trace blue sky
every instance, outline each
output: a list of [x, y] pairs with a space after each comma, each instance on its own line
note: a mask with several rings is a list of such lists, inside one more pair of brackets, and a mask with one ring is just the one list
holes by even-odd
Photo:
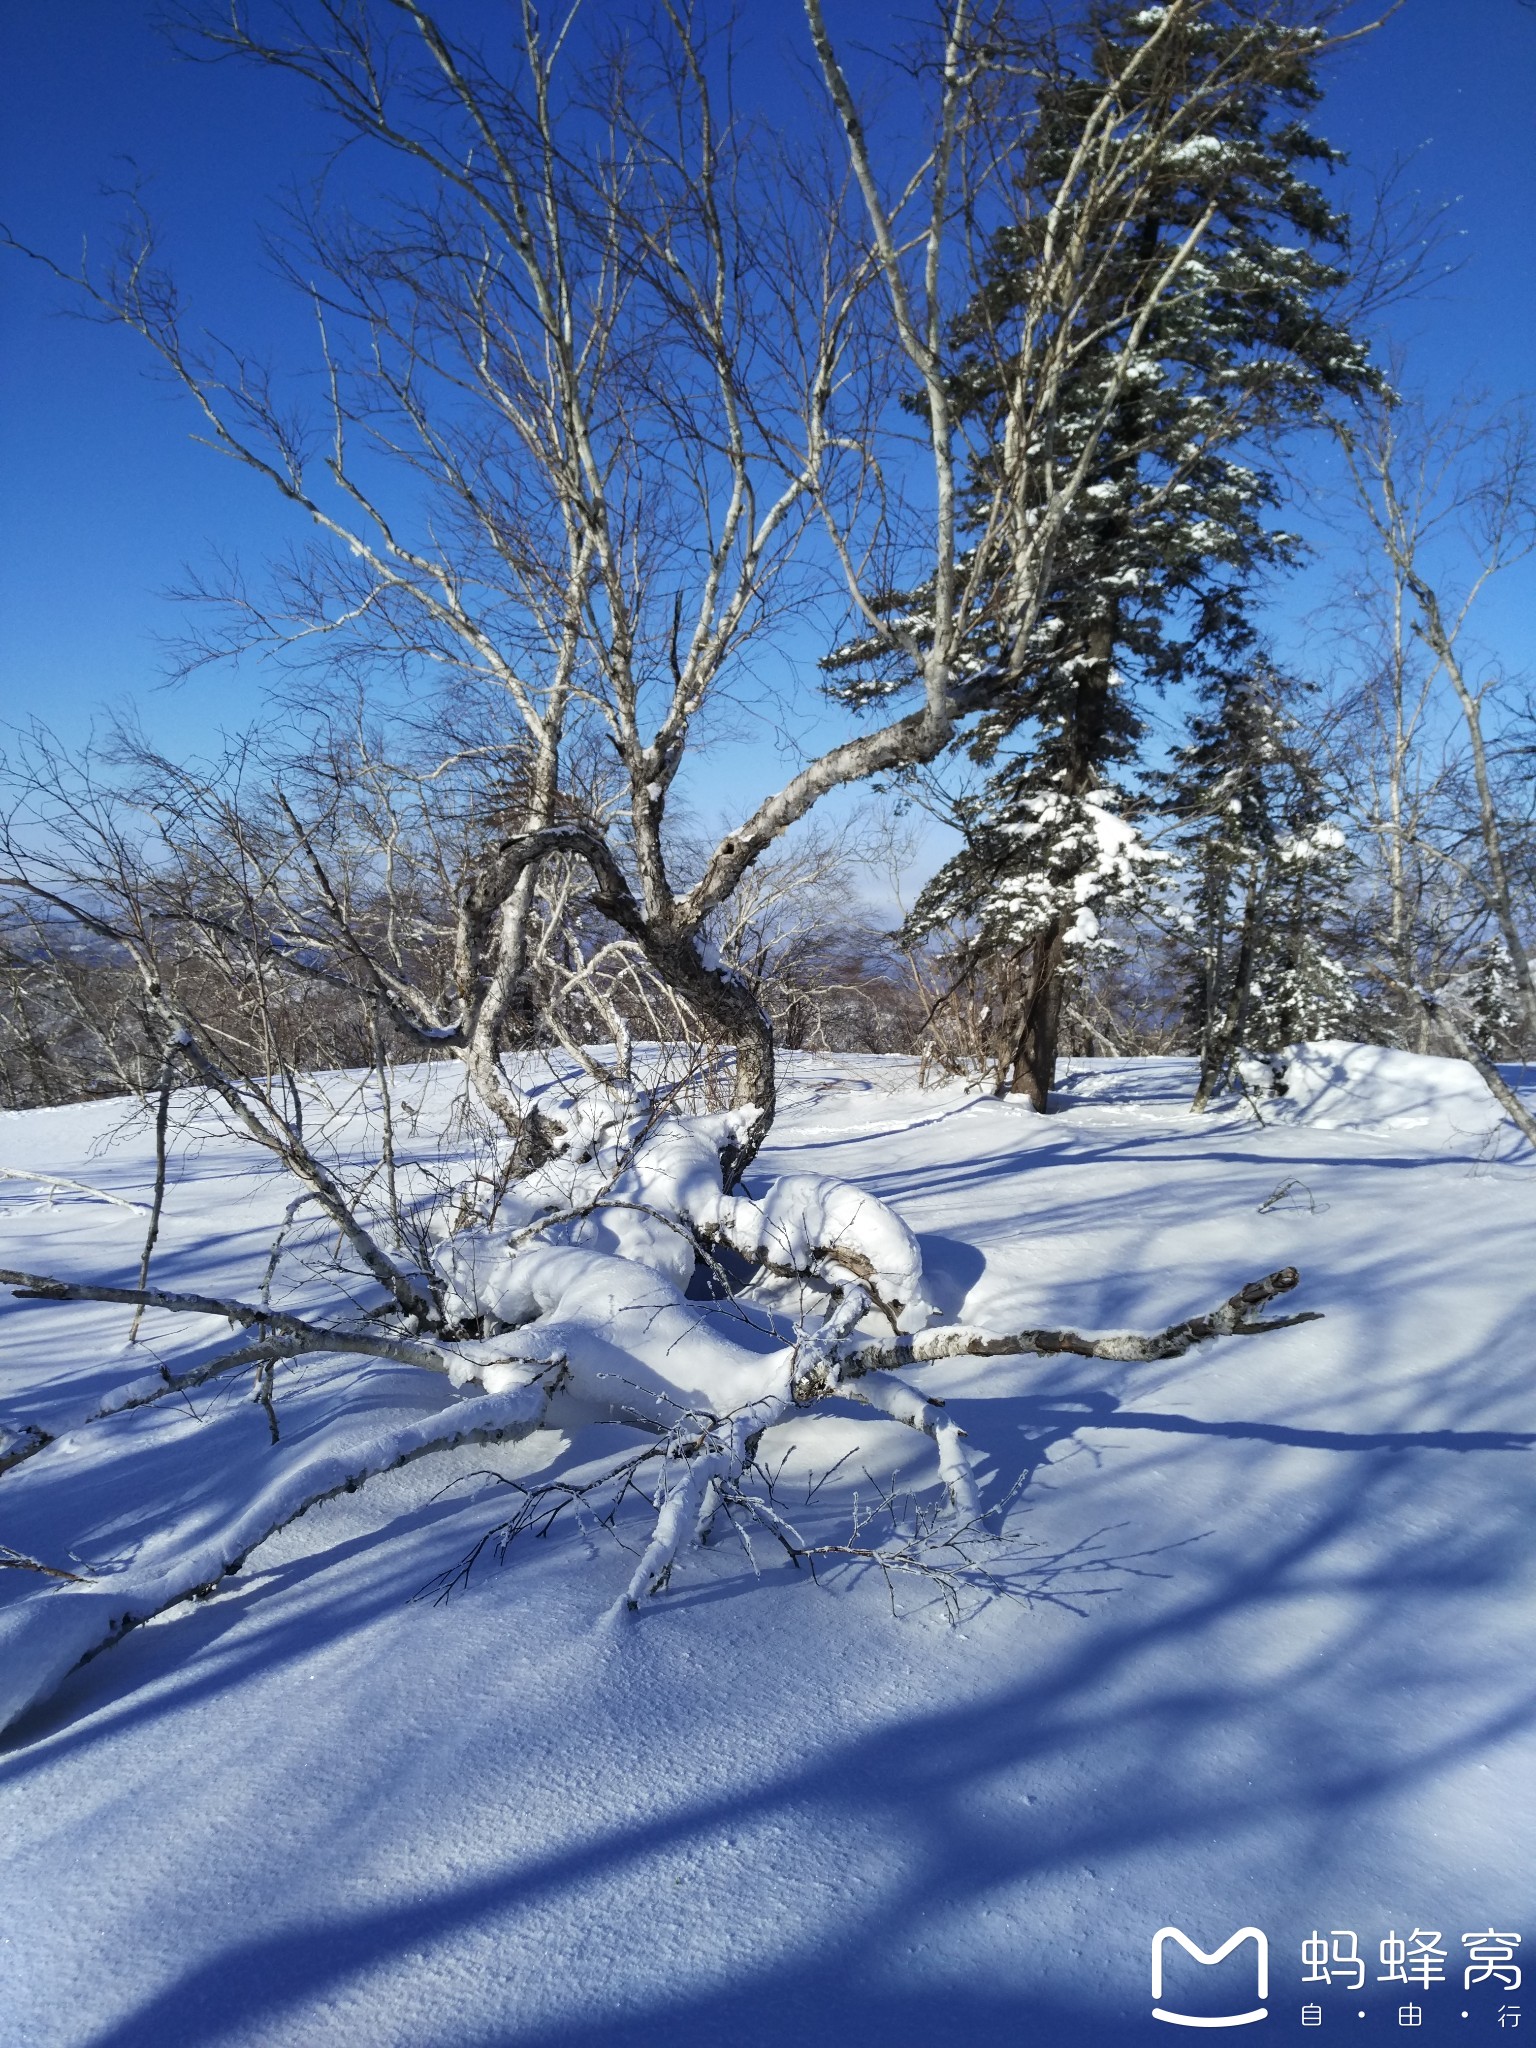
[[[151, 729], [173, 747], [196, 746], [253, 714], [259, 679], [219, 671], [167, 692], [157, 637], [177, 631], [179, 608], [164, 593], [219, 550], [255, 564], [293, 534], [290, 522], [253, 479], [192, 442], [187, 407], [155, 379], [130, 335], [63, 316], [61, 287], [12, 258], [0, 289], [0, 717], [39, 714], [72, 738], [104, 707], [138, 703]], [[189, 65], [154, 32], [154, 8], [137, 0], [0, 0], [7, 58], [0, 84], [0, 214], [20, 237], [68, 258], [85, 234], [104, 242], [116, 208], [102, 188], [125, 183], [135, 162], [194, 310], [218, 330], [284, 351], [308, 346], [308, 326], [284, 304], [263, 268], [257, 226], [296, 165], [312, 162], [324, 138], [291, 89], [243, 67]], [[1438, 397], [1471, 385], [1505, 398], [1536, 384], [1531, 338], [1536, 318], [1536, 11], [1515, 0], [1408, 0], [1378, 33], [1335, 61], [1320, 129], [1353, 157], [1344, 190], [1404, 155], [1426, 203], [1454, 202], [1456, 274], [1393, 316], [1394, 337], [1409, 347], [1412, 376]], [[833, 16], [848, 33], [882, 31], [888, 17], [862, 0], [846, 0]], [[785, 40], [796, 39], [799, 12], [790, 0], [771, 0], [783, 10]], [[746, 753], [725, 773], [754, 779]], [[1298, 615], [1305, 590], [1285, 602]]]

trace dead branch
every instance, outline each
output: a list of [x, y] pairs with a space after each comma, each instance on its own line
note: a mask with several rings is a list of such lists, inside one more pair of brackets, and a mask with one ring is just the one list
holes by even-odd
[[533, 1384], [456, 1403], [436, 1415], [389, 1429], [361, 1449], [323, 1453], [280, 1477], [218, 1537], [192, 1547], [163, 1572], [141, 1577], [131, 1572], [88, 1581], [25, 1601], [0, 1617], [0, 1731], [47, 1698], [70, 1671], [112, 1645], [131, 1629], [189, 1598], [210, 1596], [224, 1578], [238, 1571], [255, 1548], [321, 1502], [357, 1489], [369, 1479], [440, 1450], [519, 1437], [540, 1426], [547, 1398], [545, 1386]]
[[1463, 1028], [1447, 1002], [1430, 998], [1419, 992], [1419, 1000], [1426, 1016], [1445, 1030], [1463, 1059], [1475, 1068], [1494, 1097], [1529, 1144], [1536, 1148], [1536, 1117], [1514, 1089], [1510, 1087], [1491, 1058]]
[[1296, 1268], [1285, 1268], [1244, 1286], [1213, 1311], [1178, 1322], [1158, 1333], [1093, 1336], [1069, 1330], [1039, 1328], [998, 1335], [964, 1325], [933, 1328], [895, 1341], [863, 1344], [839, 1361], [842, 1377], [853, 1377], [956, 1356], [1073, 1355], [1127, 1362], [1150, 1362], [1180, 1357], [1197, 1345], [1225, 1335], [1257, 1335], [1322, 1318], [1319, 1312], [1304, 1311], [1287, 1317], [1255, 1319], [1254, 1312], [1297, 1286], [1300, 1276]]
[[182, 1373], [161, 1372], [144, 1376], [114, 1390], [84, 1421], [93, 1422], [190, 1391], [244, 1365], [269, 1368], [283, 1359], [337, 1347], [288, 1338], [265, 1338], [238, 1346]]
[[[339, 1329], [315, 1324], [278, 1310], [234, 1300], [148, 1288], [123, 1288], [0, 1269], [0, 1283], [13, 1289], [19, 1298], [58, 1301], [98, 1301], [212, 1317], [269, 1333], [294, 1351], [335, 1351], [360, 1353], [444, 1373], [450, 1370], [450, 1357], [435, 1346], [369, 1331]], [[254, 1352], [225, 1359], [216, 1370], [232, 1363], [250, 1362]], [[183, 1384], [196, 1383], [188, 1375]]]
[[50, 1434], [32, 1423], [16, 1427], [0, 1427], [0, 1475], [34, 1455], [54, 1440]]
[[147, 1216], [150, 1212], [144, 1205], [70, 1178], [29, 1170], [0, 1166], [0, 1178], [31, 1183], [48, 1188], [78, 1193], [127, 1210], [139, 1216]]
[[898, 1586], [905, 1579], [935, 1595], [950, 1625], [959, 1625], [969, 1612], [1002, 1598], [1026, 1606], [1053, 1606], [1082, 1617], [1087, 1610], [1079, 1603], [1112, 1592], [1123, 1576], [1159, 1577], [1138, 1560], [1153, 1553], [1120, 1556], [1099, 1554], [1102, 1533], [1089, 1537], [1057, 1554], [999, 1524], [1011, 1501], [957, 1526], [933, 1505], [881, 1488], [874, 1502], [857, 1506], [846, 1538], [809, 1543], [798, 1538], [788, 1523], [773, 1529], [795, 1565], [805, 1564], [819, 1583], [818, 1565], [849, 1565], [877, 1570], [886, 1585], [894, 1616]]
[[31, 1571], [58, 1580], [77, 1584], [85, 1582], [83, 1576], [46, 1563], [18, 1551], [6, 1544], [0, 1542], [0, 1569], [15, 1569]]
[[[151, 1261], [162, 1219], [168, 1168], [167, 1140], [169, 1113], [174, 1075], [175, 1049], [173, 1044], [167, 1047], [162, 1064], [155, 1115], [155, 1179], [153, 1197], [139, 1269], [138, 1285], [141, 1290], [147, 1285]], [[129, 1333], [129, 1343], [136, 1343], [143, 1310], [142, 1305], [135, 1309]]]

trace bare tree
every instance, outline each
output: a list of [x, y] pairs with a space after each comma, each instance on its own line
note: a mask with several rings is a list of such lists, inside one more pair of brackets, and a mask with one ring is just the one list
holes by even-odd
[[[1379, 796], [1369, 822], [1382, 847], [1387, 882], [1389, 979], [1432, 1029], [1437, 1026], [1496, 1083], [1491, 1062], [1476, 1041], [1463, 997], [1480, 942], [1491, 930], [1505, 963], [1523, 1053], [1536, 1046], [1536, 990], [1528, 934], [1532, 899], [1531, 818], [1525, 730], [1529, 707], [1502, 664], [1475, 645], [1473, 615], [1489, 584], [1536, 553], [1536, 453], [1527, 416], [1519, 412], [1487, 416], [1466, 405], [1439, 421], [1395, 401], [1381, 401], [1361, 422], [1338, 428], [1355, 496], [1375, 545], [1381, 574], [1360, 593], [1373, 610], [1385, 645], [1371, 702], [1387, 743]], [[1451, 901], [1452, 955], [1427, 977], [1421, 904], [1429, 892]], [[1504, 1105], [1531, 1136], [1530, 1118], [1512, 1098]]]
[[[256, 643], [358, 672], [385, 661], [493, 692], [528, 762], [521, 811], [461, 880], [460, 988], [445, 1012], [375, 977], [375, 999], [397, 1025], [457, 1049], [487, 1102], [519, 1121], [495, 1056], [527, 970], [536, 871], [557, 857], [585, 863], [589, 900], [693, 1011], [737, 1047], [736, 1098], [760, 1111], [739, 1148], [746, 1163], [773, 1109], [772, 1031], [749, 991], [700, 952], [705, 926], [775, 840], [833, 788], [934, 757], [1024, 664], [1058, 540], [1090, 473], [1089, 454], [1063, 462], [1054, 423], [1075, 400], [1074, 371], [1096, 351], [1093, 403], [1107, 425], [1130, 387], [1139, 343], [1196, 258], [1215, 207], [1199, 215], [1117, 311], [1118, 350], [1106, 375], [1092, 312], [1102, 254], [1141, 218], [1162, 161], [1243, 91], [1243, 37], [1218, 72], [1150, 122], [1129, 75], [1104, 80], [1058, 183], [1059, 234], [1048, 221], [1031, 294], [995, 339], [1010, 451], [961, 527], [958, 495], [981, 475], [953, 413], [948, 357], [953, 313], [975, 296], [983, 249], [1041, 186], [1028, 175], [1031, 21], [952, 0], [889, 135], [864, 112], [817, 0], [806, 20], [832, 123], [791, 165], [734, 103], [729, 59], [691, 20], [664, 6], [656, 30], [623, 38], [523, 10], [515, 70], [500, 76], [414, 0], [362, 8], [311, 0], [295, 8], [237, 7], [199, 30], [199, 49], [291, 73], [378, 159], [388, 196], [369, 223], [307, 207], [295, 217], [289, 272], [312, 299], [330, 402], [326, 420], [304, 422], [266, 371], [238, 351], [199, 344], [142, 219], [114, 267], [76, 279], [97, 311], [138, 331], [193, 400], [212, 445], [262, 478], [310, 522], [315, 544], [262, 596], [224, 588], [224, 625], [200, 653]], [[665, 822], [674, 781], [712, 701], [741, 692], [748, 648], [814, 602], [831, 605], [909, 678], [917, 707], [829, 748], [720, 838], [685, 887], [670, 870]], [[573, 730], [595, 718], [619, 757], [626, 786], [622, 829], [560, 815], [561, 758]], [[1215, 0], [1172, 0], [1136, 64]], [[913, 581], [932, 590], [923, 621], [894, 616], [880, 594]], [[998, 628], [996, 661], [977, 666], [979, 608]], [[1264, 61], [1269, 13], [1256, 9], [1251, 58]], [[913, 390], [921, 431], [895, 399]]]
[[[764, 1434], [812, 1401], [853, 1398], [932, 1437], [946, 1499], [968, 1527], [980, 1509], [960, 1429], [898, 1373], [923, 1357], [1016, 1350], [1156, 1357], [1252, 1327], [1251, 1312], [1295, 1282], [1285, 1273], [1154, 1339], [931, 1330], [919, 1246], [898, 1218], [864, 1191], [816, 1174], [742, 1186], [774, 1115], [773, 1030], [760, 993], [716, 949], [712, 928], [751, 948], [737, 892], [829, 792], [935, 758], [1026, 664], [1059, 542], [1160, 307], [1179, 291], [1216, 211], [1205, 205], [1117, 303], [1114, 348], [1094, 320], [1098, 262], [1140, 221], [1169, 152], [1191, 147], [1272, 44], [1267, 4], [1167, 0], [1136, 58], [1219, 7], [1239, 23], [1227, 62], [1151, 120], [1126, 71], [1100, 81], [1036, 229], [1042, 256], [997, 345], [1006, 457], [979, 464], [951, 407], [950, 331], [996, 234], [1049, 186], [1032, 134], [1032, 15], [948, 0], [882, 126], [846, 66], [818, 0], [804, 8], [826, 115], [793, 153], [736, 103], [729, 49], [667, 0], [652, 23], [520, 12], [515, 60], [501, 71], [414, 0], [237, 0], [199, 31], [199, 50], [286, 72], [316, 94], [375, 181], [369, 209], [297, 207], [287, 267], [313, 305], [326, 405], [311, 421], [249, 356], [199, 339], [139, 217], [116, 265], [73, 276], [89, 307], [139, 334], [196, 409], [203, 438], [289, 502], [312, 540], [263, 590], [210, 589], [217, 622], [187, 661], [254, 646], [347, 683], [427, 679], [436, 747], [400, 749], [360, 727], [283, 761], [258, 744], [207, 773], [136, 747], [78, 768], [36, 744], [0, 845], [0, 883], [36, 910], [90, 935], [132, 980], [156, 1100], [173, 1079], [280, 1163], [340, 1244], [334, 1276], [361, 1303], [320, 1320], [272, 1305], [294, 1214], [283, 1220], [259, 1301], [5, 1274], [37, 1298], [117, 1300], [156, 1315], [228, 1318], [246, 1333], [202, 1377], [248, 1368], [275, 1430], [274, 1367], [326, 1350], [420, 1368], [474, 1398], [292, 1483], [153, 1584], [45, 1594], [75, 1655], [203, 1584], [307, 1501], [442, 1443], [534, 1428], [566, 1397], [650, 1432], [655, 1526], [626, 1600], [649, 1598], [721, 1506], [739, 1508]], [[712, 716], [749, 695], [760, 649], [795, 663], [814, 624], [825, 647], [859, 632], [893, 673], [895, 703], [805, 763], [695, 859], [676, 850], [677, 778]], [[444, 1204], [393, 1145], [389, 1050], [456, 1059], [495, 1125], [481, 1201]], [[358, 1020], [370, 1157], [344, 1148], [345, 1119], [307, 1077], [304, 991]], [[644, 1021], [734, 1050], [730, 1108], [692, 1114], [631, 1057]], [[502, 1056], [521, 1039], [560, 1043], [573, 1066], [547, 1116]], [[767, 1292], [716, 1311], [686, 1294], [699, 1265], [730, 1253]], [[166, 1371], [120, 1390], [111, 1411], [186, 1389], [189, 1375]], [[1096, 363], [1086, 431], [1059, 432], [1087, 355]], [[782, 1323], [744, 1338], [738, 1319], [767, 1300]], [[924, 617], [904, 618], [885, 595], [923, 586]]]

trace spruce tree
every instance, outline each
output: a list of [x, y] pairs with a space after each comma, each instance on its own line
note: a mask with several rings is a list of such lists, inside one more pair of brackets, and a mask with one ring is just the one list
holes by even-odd
[[1203, 1109], [1244, 1050], [1270, 1052], [1302, 1039], [1336, 1035], [1347, 1028], [1359, 1004], [1351, 977], [1341, 958], [1349, 920], [1350, 857], [1344, 834], [1332, 820], [1329, 791], [1294, 708], [1299, 689], [1253, 650], [1243, 649], [1244, 657], [1208, 675], [1189, 740], [1158, 782], [1166, 809], [1180, 821], [1176, 839], [1190, 883], [1182, 944], [1185, 1019], [1201, 1063], [1194, 1108]]
[[[1254, 578], [1291, 555], [1295, 544], [1269, 522], [1279, 490], [1261, 455], [1283, 433], [1318, 418], [1330, 392], [1355, 390], [1371, 378], [1363, 347], [1328, 310], [1344, 280], [1345, 225], [1312, 180], [1336, 155], [1306, 127], [1324, 32], [1243, 0], [1198, 0], [1161, 8], [1095, 0], [1082, 33], [1054, 45], [1019, 159], [1024, 192], [1015, 221], [994, 238], [981, 287], [954, 334], [953, 405], [975, 435], [974, 504], [980, 509], [1007, 454], [1011, 366], [1008, 335], [1026, 315], [1044, 236], [1073, 230], [1072, 162], [1087, 116], [1109, 82], [1119, 81], [1122, 132], [1162, 136], [1134, 231], [1089, 254], [1095, 287], [1070, 385], [1055, 410], [1058, 464], [1086, 461], [1089, 480], [1054, 547], [1049, 594], [1022, 661], [1006, 661], [1010, 620], [991, 609], [975, 658], [1012, 675], [968, 738], [971, 755], [992, 772], [980, 794], [955, 812], [966, 845], [922, 893], [908, 931], [913, 939], [957, 920], [966, 934], [958, 968], [1007, 991], [1009, 1025], [993, 1055], [997, 1092], [1024, 1092], [1043, 1110], [1053, 1078], [1064, 993], [1075, 962], [1144, 883], [1146, 865], [1121, 837], [1139, 811], [1131, 788], [1143, 740], [1143, 693], [1192, 673], [1203, 645], [1238, 635]], [[1176, 282], [1137, 332], [1129, 309], [1147, 304], [1147, 280], [1205, 222]], [[852, 699], [882, 687], [859, 671], [860, 649], [833, 656]], [[890, 602], [920, 611], [923, 593], [906, 592]]]

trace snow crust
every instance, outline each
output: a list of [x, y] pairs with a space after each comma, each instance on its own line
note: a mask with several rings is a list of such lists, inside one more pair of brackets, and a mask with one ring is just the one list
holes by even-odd
[[[1444, 1064], [1305, 1047], [1297, 1097], [1191, 1118], [1189, 1062], [1074, 1062], [1048, 1119], [951, 1089], [922, 1093], [900, 1061], [792, 1062], [783, 1119], [753, 1187], [798, 1174], [869, 1192], [911, 1234], [936, 1313], [983, 1327], [1154, 1328], [1288, 1262], [1323, 1321], [1154, 1366], [1059, 1358], [951, 1359], [908, 1375], [990, 1459], [988, 1499], [1013, 1487], [1043, 1562], [1089, 1543], [1112, 1568], [1075, 1606], [991, 1607], [952, 1630], [913, 1587], [896, 1601], [873, 1575], [818, 1589], [780, 1558], [711, 1545], [632, 1627], [599, 1626], [640, 1559], [574, 1520], [520, 1544], [446, 1606], [412, 1597], [509, 1510], [510, 1482], [608, 1469], [638, 1435], [578, 1412], [515, 1442], [443, 1449], [314, 1509], [261, 1547], [215, 1599], [185, 1603], [76, 1671], [0, 1745], [0, 2041], [44, 2048], [233, 2043], [238, 2048], [599, 2048], [800, 2048], [1025, 2041], [1058, 2048], [1151, 2044], [1148, 1945], [1171, 1922], [1210, 1950], [1245, 1923], [1268, 1931], [1273, 1992], [1262, 2041], [1397, 2037], [1398, 1989], [1374, 1981], [1388, 1929], [1442, 1928], [1452, 1978], [1422, 1995], [1425, 2039], [1498, 2040], [1499, 1987], [1460, 1985], [1463, 1930], [1511, 1927], [1534, 1949], [1530, 1844], [1536, 1837], [1536, 1560], [1528, 1535], [1536, 1413], [1528, 1351], [1536, 1304], [1529, 1157]], [[108, 1391], [149, 1366], [120, 1309], [0, 1301], [0, 1405], [13, 1438], [36, 1423], [57, 1441], [0, 1476], [0, 1539], [35, 1558], [120, 1579], [226, 1555], [245, 1507], [340, 1459], [450, 1427], [489, 1398], [410, 1375], [304, 1360], [279, 1400], [279, 1446], [241, 1385], [79, 1427]], [[670, 1279], [597, 1244], [528, 1243], [506, 1269], [549, 1318], [484, 1343], [482, 1366], [578, 1322], [594, 1338], [608, 1313], [633, 1371], [635, 1324], [748, 1385], [780, 1339], [707, 1314]], [[252, 1291], [288, 1191], [239, 1148], [211, 1140], [181, 1158], [158, 1257], [166, 1285]], [[879, 1484], [927, 1484], [933, 1447], [891, 1413], [795, 1416], [766, 1447], [797, 1510], [834, 1524]], [[0, 1158], [143, 1200], [153, 1175], [145, 1131], [102, 1147], [120, 1105], [0, 1117]], [[8, 1261], [33, 1269], [134, 1271], [141, 1226], [121, 1208], [17, 1198], [4, 1217]], [[1315, 1929], [1356, 1929], [1373, 1977], [1361, 1999], [1321, 1986], [1325, 2029], [1301, 2032], [1301, 1944]], [[38, 1676], [25, 1616], [112, 1598], [0, 1571], [0, 1685]], [[173, 1366], [207, 1351], [206, 1337], [158, 1322], [145, 1333]]]

